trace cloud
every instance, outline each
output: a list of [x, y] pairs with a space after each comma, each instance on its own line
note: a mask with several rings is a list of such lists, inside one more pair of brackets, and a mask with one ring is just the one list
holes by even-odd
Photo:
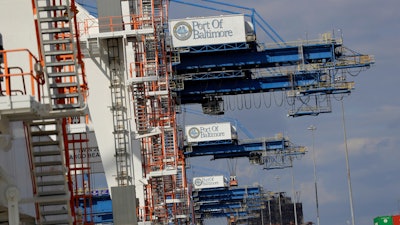
[[[353, 138], [348, 140], [348, 145], [349, 153], [355, 155], [369, 154], [373, 154], [381, 152], [385, 149], [392, 149], [396, 147], [397, 142], [395, 139], [386, 137], [376, 137], [374, 138]], [[341, 149], [345, 149], [344, 143], [340, 148]]]
[[[321, 205], [340, 201], [342, 197], [342, 193], [332, 191], [332, 190], [327, 189], [324, 181], [325, 180], [320, 178], [317, 182], [318, 200], [319, 204], [321, 204]], [[315, 185], [314, 181], [309, 181], [311, 182], [304, 182], [300, 183], [301, 197], [301, 198], [304, 202], [304, 204], [315, 204], [315, 197], [316, 199], [315, 190]]]

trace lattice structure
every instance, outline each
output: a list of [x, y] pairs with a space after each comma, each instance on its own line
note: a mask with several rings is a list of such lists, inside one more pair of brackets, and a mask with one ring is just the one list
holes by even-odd
[[79, 117], [77, 116], [64, 119], [63, 124], [65, 135], [64, 135], [66, 147], [66, 151], [68, 151], [68, 155], [66, 157], [66, 165], [69, 165], [69, 172], [71, 179], [71, 190], [73, 191], [72, 206], [74, 207], [75, 215], [75, 220], [77, 224], [94, 224], [92, 205], [91, 177], [90, 158], [90, 148], [88, 147], [89, 139], [86, 129], [86, 125], [88, 121], [88, 115]]
[[158, 0], [154, 1], [144, 0], [138, 2], [140, 12], [135, 22], [135, 29], [143, 29], [152, 28], [152, 32], [140, 36], [134, 44], [135, 52], [135, 69], [131, 79], [130, 88], [132, 93], [136, 127], [141, 143], [141, 148], [143, 175], [149, 181], [145, 188], [145, 206], [143, 215], [138, 216], [144, 221], [151, 221], [155, 224], [164, 224], [168, 223], [179, 224], [186, 224], [189, 220], [187, 187], [184, 161], [182, 151], [178, 150], [176, 115], [169, 84], [171, 72], [171, 60], [166, 51], [166, 41], [164, 37], [167, 21], [167, 1]]

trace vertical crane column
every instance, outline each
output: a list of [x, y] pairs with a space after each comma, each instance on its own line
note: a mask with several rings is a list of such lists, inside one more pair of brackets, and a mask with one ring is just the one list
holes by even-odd
[[167, 2], [160, 0], [139, 0], [140, 15], [138, 19], [140, 28], [152, 28], [153, 32], [144, 34], [134, 42], [135, 52], [135, 66], [136, 76], [131, 79], [130, 88], [132, 92], [133, 102], [136, 124], [136, 130], [141, 142], [141, 148], [143, 175], [149, 182], [145, 187], [145, 214], [141, 217], [145, 221], [150, 221], [156, 224], [186, 224], [188, 220], [188, 201], [185, 168], [182, 152], [178, 150], [176, 116], [172, 97], [169, 86], [169, 81], [171, 73], [171, 61], [166, 53], [165, 34], [167, 19]]
[[110, 75], [110, 82], [111, 98], [112, 104], [111, 109], [113, 116], [113, 120], [114, 130], [113, 130], [115, 146], [115, 153], [117, 169], [117, 175], [116, 179], [119, 186], [125, 186], [131, 184], [132, 180], [130, 159], [128, 151], [129, 145], [129, 133], [127, 121], [127, 108], [125, 102], [126, 97], [124, 75], [122, 70], [120, 52], [121, 47], [119, 43], [120, 39], [116, 38], [111, 39], [107, 39], [108, 59]]

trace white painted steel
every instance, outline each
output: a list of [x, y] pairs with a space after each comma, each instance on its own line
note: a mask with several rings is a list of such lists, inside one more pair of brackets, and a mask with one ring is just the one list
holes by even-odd
[[169, 29], [172, 34], [173, 47], [182, 47], [199, 46], [220, 44], [237, 43], [246, 42], [246, 36], [244, 15], [224, 15], [226, 16], [210, 17], [202, 17], [190, 18], [175, 20], [171, 20], [169, 24]]
[[202, 124], [186, 126], [185, 129], [185, 134], [187, 143], [191, 143], [211, 141], [229, 140], [236, 139], [236, 131], [232, 125], [228, 122], [227, 122], [222, 123]]
[[198, 177], [194, 177], [193, 180], [193, 185], [194, 189], [214, 188], [216, 188], [227, 187], [228, 185], [227, 179], [224, 176], [220, 175], [218, 176], [214, 176]]

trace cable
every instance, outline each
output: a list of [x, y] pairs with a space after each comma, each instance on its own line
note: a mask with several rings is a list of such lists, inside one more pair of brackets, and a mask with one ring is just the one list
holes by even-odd
[[235, 109], [235, 107], [232, 108], [231, 102], [232, 100], [230, 96], [229, 98], [229, 109], [232, 111], [236, 110]]
[[354, 77], [358, 76], [361, 72], [362, 70], [362, 68], [360, 68], [359, 71], [354, 74], [353, 75], [350, 71], [350, 69], [346, 69], [346, 72], [350, 75]]
[[[251, 109], [252, 104], [251, 103], [251, 95], [250, 97], [250, 101], [247, 101], [246, 97], [244, 96], [246, 95], [242, 95], [242, 99], [244, 99], [244, 104], [246, 109]], [[248, 107], [247, 102], [249, 102], [250, 103]]]
[[338, 95], [333, 95], [333, 98], [338, 101], [342, 101], [344, 99], [345, 95], [346, 94], [343, 94], [339, 95], [339, 98], [335, 97]]
[[[295, 95], [294, 97], [290, 97], [288, 98], [286, 94], [286, 101], [289, 106], [293, 106], [295, 103]], [[289, 100], [289, 99], [292, 99], [290, 103]]]
[[253, 100], [254, 106], [256, 109], [260, 109], [262, 103], [261, 102], [261, 97], [259, 97], [259, 103], [257, 106], [255, 100], [255, 95], [257, 94], [253, 94]]
[[310, 96], [305, 96], [306, 98], [305, 102], [301, 96], [298, 97], [298, 99], [303, 103], [301, 104], [308, 105], [309, 100], [310, 102], [310, 97], [312, 96], [308, 95]]
[[284, 101], [283, 100], [283, 93], [282, 96], [281, 101], [278, 105], [276, 98], [275, 92], [273, 92], [275, 105], [279, 107], [281, 107], [282, 106]]
[[241, 101], [241, 106], [239, 106], [239, 102], [238, 101], [239, 97], [237, 95], [236, 97], [236, 101], [238, 110], [242, 110], [244, 108], [243, 103], [243, 101]]
[[269, 104], [267, 105], [265, 101], [265, 95], [263, 92], [262, 96], [263, 94], [263, 101], [264, 99], [263, 103], [264, 101], [264, 106], [266, 106], [266, 108], [270, 108], [272, 104], [272, 98], [271, 100], [272, 96], [271, 93], [268, 93], [270, 98], [269, 100]]

